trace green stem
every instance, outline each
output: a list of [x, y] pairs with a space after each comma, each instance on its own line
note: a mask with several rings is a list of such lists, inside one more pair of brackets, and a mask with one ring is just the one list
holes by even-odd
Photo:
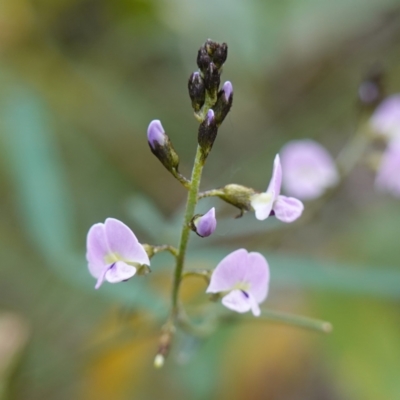
[[191, 219], [193, 218], [198, 198], [198, 195], [202, 172], [204, 164], [202, 160], [202, 152], [200, 147], [198, 145], [192, 173], [187, 201], [185, 214], [182, 229], [178, 254], [176, 259], [176, 263], [172, 293], [172, 314], [176, 316], [178, 313], [178, 296], [182, 275], [187, 247], [191, 230], [190, 225]]
[[175, 257], [177, 257], [178, 253], [178, 250], [174, 247], [170, 245], [161, 245], [157, 246], [153, 246], [154, 255], [155, 254], [157, 254], [161, 252], [167, 251], [173, 255]]
[[281, 323], [288, 325], [295, 326], [324, 333], [330, 333], [332, 330], [332, 325], [328, 322], [306, 317], [283, 312], [268, 310], [262, 310], [261, 316], [258, 318], [251, 318], [251, 321], [256, 322], [258, 321], [261, 322], [269, 321]]
[[221, 196], [225, 193], [221, 190], [219, 189], [211, 189], [213, 190], [203, 191], [205, 192], [200, 192], [198, 196], [198, 199], [204, 199], [202, 198], [212, 197]]
[[189, 190], [190, 188], [190, 181], [179, 172], [178, 171], [176, 168], [173, 168], [171, 171], [172, 175], [187, 189]]

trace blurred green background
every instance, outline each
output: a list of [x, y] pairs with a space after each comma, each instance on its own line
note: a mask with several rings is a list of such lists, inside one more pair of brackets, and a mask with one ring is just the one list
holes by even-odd
[[[395, 0], [202, 0], [129, 0], [0, 0], [0, 255], [0, 395], [2, 399], [152, 399], [395, 400], [400, 398], [400, 323], [399, 200], [373, 192], [373, 174], [362, 166], [356, 168], [338, 194], [326, 204], [309, 224], [283, 231], [270, 219], [261, 224], [250, 214], [239, 220], [231, 219], [238, 212], [215, 199], [199, 204], [200, 213], [213, 203], [221, 217], [216, 233], [209, 239], [192, 238], [188, 266], [213, 268], [226, 253], [238, 247], [261, 251], [270, 262], [272, 278], [267, 307], [330, 320], [335, 330], [328, 336], [270, 323], [230, 324], [205, 341], [180, 333], [165, 367], [157, 371], [152, 367], [160, 328], [168, 306], [172, 259], [163, 254], [154, 259], [152, 276], [94, 290], [94, 280], [88, 273], [85, 258], [85, 237], [90, 226], [111, 216], [128, 223], [142, 242], [178, 244], [180, 217], [186, 194], [149, 151], [145, 132], [151, 119], [160, 119], [181, 157], [181, 171], [188, 176], [195, 151], [197, 128], [187, 93], [187, 78], [196, 68], [196, 51], [207, 38], [229, 43], [229, 55], [222, 77], [233, 82], [235, 95], [232, 111], [222, 127], [204, 172], [203, 190], [234, 182], [264, 190], [271, 174], [273, 157], [290, 138], [315, 138], [336, 155], [355, 129], [360, 115], [357, 99], [357, 87], [371, 67], [378, 62], [386, 68], [385, 83], [387, 94], [400, 91], [400, 3]], [[206, 302], [203, 282], [187, 282], [183, 295], [188, 302], [194, 296]]]

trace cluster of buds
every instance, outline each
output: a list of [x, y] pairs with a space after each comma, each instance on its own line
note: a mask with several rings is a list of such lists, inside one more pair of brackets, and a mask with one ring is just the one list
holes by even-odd
[[222, 67], [226, 60], [228, 48], [226, 43], [219, 44], [209, 39], [205, 43], [198, 51], [197, 62], [199, 70], [192, 73], [188, 82], [188, 89], [195, 115], [197, 119], [201, 122], [198, 133], [198, 142], [203, 152], [203, 159], [207, 157], [214, 143], [219, 127], [222, 123], [231, 109], [233, 98], [233, 88], [231, 82], [228, 81], [224, 83], [221, 89], [219, 89], [221, 80]]

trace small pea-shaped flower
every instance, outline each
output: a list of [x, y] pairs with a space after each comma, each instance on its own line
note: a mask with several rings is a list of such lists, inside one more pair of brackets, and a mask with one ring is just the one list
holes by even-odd
[[215, 230], [217, 225], [217, 221], [215, 215], [215, 209], [213, 206], [206, 214], [202, 215], [198, 215], [194, 216], [191, 225], [193, 231], [197, 233], [201, 237], [207, 237], [211, 235]]
[[268, 291], [270, 273], [268, 264], [266, 260], [260, 253], [252, 252], [248, 252], [244, 249], [239, 249], [229, 254], [218, 264], [211, 277], [210, 283], [206, 291], [208, 293], [219, 293], [223, 295], [222, 300], [222, 304], [226, 307], [236, 312], [243, 313], [250, 311], [256, 316], [260, 315], [260, 310], [259, 305], [266, 299]]
[[95, 288], [98, 289], [105, 279], [111, 283], [115, 283], [127, 280], [134, 276], [141, 265], [150, 265], [149, 258], [145, 250], [129, 227], [117, 219], [109, 218], [103, 223], [98, 223], [92, 226], [89, 231], [87, 237], [87, 258], [89, 271], [97, 280]]
[[289, 223], [294, 221], [300, 217], [303, 211], [304, 207], [302, 202], [296, 198], [280, 195], [282, 180], [282, 170], [279, 155], [277, 154], [274, 161], [273, 175], [266, 192], [254, 194], [250, 200], [251, 205], [255, 212], [255, 215], [258, 220], [264, 220], [271, 215], [275, 215], [276, 218], [284, 222]]
[[324, 147], [315, 141], [306, 139], [302, 140], [291, 141], [286, 144], [280, 152], [283, 172], [282, 181], [285, 192], [298, 198], [306, 200], [310, 200], [320, 197], [327, 189], [336, 185], [339, 180], [339, 174], [335, 163], [332, 157]]

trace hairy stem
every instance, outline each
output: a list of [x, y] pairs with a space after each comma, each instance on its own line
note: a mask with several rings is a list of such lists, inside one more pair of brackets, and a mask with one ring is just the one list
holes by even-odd
[[172, 314], [176, 316], [178, 313], [178, 296], [182, 275], [187, 247], [191, 230], [190, 223], [194, 215], [195, 209], [198, 199], [198, 195], [202, 171], [203, 168], [202, 153], [200, 146], [198, 145], [192, 173], [184, 218], [176, 263], [172, 293]]

